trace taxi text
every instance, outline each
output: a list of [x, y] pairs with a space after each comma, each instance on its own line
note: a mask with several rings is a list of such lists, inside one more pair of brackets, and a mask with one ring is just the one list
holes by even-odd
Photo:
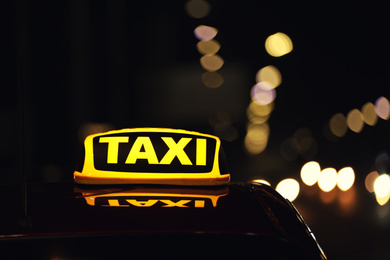
[[[147, 136], [138, 136], [131, 148], [126, 160], [124, 164], [136, 164], [138, 159], [146, 159], [149, 164], [153, 164], [170, 165], [176, 156], [182, 165], [193, 165], [193, 164], [184, 150], [187, 145], [193, 138], [183, 137], [176, 143], [172, 137], [161, 137], [161, 138], [169, 149], [165, 154], [160, 161], [158, 160], [155, 149], [150, 138]], [[107, 164], [118, 164], [119, 143], [129, 143], [129, 137], [125, 136], [111, 136], [109, 137], [100, 137], [99, 143], [108, 143], [107, 160]], [[201, 166], [206, 165], [206, 160], [207, 140], [203, 138], [196, 138], [196, 165]]]

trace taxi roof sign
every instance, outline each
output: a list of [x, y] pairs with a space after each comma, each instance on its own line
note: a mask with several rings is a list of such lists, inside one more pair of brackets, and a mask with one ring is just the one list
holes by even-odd
[[84, 154], [83, 161], [74, 173], [75, 182], [81, 184], [158, 184], [181, 185], [219, 185], [226, 184], [230, 178], [220, 141], [218, 137], [191, 131], [161, 128], [133, 128], [112, 131], [90, 135], [84, 140]]

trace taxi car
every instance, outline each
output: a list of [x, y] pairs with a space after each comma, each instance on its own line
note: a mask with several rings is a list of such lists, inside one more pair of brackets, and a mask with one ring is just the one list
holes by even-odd
[[19, 204], [9, 199], [3, 199], [0, 227], [0, 254], [11, 259], [91, 259], [148, 258], [212, 259], [252, 257], [262, 259], [327, 259], [314, 236], [294, 206], [269, 186], [258, 183], [229, 183], [230, 174], [226, 167], [220, 141], [217, 137], [183, 130], [152, 128], [140, 128], [99, 133], [86, 138], [84, 155], [74, 174], [74, 182], [37, 184], [28, 185], [23, 196], [13, 185], [1, 188], [1, 198], [18, 198]]

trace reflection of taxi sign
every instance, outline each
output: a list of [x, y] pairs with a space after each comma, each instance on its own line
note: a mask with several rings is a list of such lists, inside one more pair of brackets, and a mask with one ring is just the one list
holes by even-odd
[[91, 135], [86, 138], [84, 144], [85, 152], [83, 162], [74, 173], [74, 178], [77, 183], [84, 184], [165, 184], [188, 185], [219, 185], [227, 183], [230, 178], [219, 138], [206, 134], [183, 130], [156, 128], [137, 128], [133, 129], [126, 129]]
[[98, 190], [82, 189], [76, 188], [75, 191], [82, 193], [82, 197], [86, 200], [87, 204], [91, 206], [110, 207], [124, 207], [131, 208], [135, 207], [140, 208], [154, 208], [158, 207], [165, 208], [203, 208], [216, 207], [219, 198], [228, 194], [229, 190], [227, 186], [219, 186], [222, 188], [215, 189], [211, 188], [207, 189], [182, 187], [178, 189], [176, 188], [164, 188], [158, 185], [157, 188], [145, 187], [136, 187], [129, 190], [115, 189], [96, 189]]

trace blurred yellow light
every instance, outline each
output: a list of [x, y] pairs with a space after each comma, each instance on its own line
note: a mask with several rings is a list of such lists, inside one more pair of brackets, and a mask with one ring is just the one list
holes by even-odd
[[343, 114], [339, 113], [337, 113], [331, 118], [329, 123], [329, 127], [331, 131], [335, 136], [342, 137], [346, 134], [347, 130], [347, 126], [345, 117]]
[[252, 125], [256, 125], [266, 123], [270, 117], [270, 115], [261, 116], [257, 116], [253, 114], [251, 110], [248, 107], [247, 111], [247, 115], [249, 122], [248, 121], [248, 126]]
[[254, 101], [261, 105], [267, 105], [273, 102], [276, 96], [276, 93], [274, 89], [267, 89], [263, 83], [258, 83], [252, 88], [251, 95]]
[[348, 127], [353, 131], [357, 133], [360, 133], [362, 130], [364, 126], [363, 118], [361, 112], [357, 109], [353, 109], [347, 114], [346, 121]]
[[203, 84], [207, 87], [212, 88], [217, 88], [221, 86], [224, 82], [224, 78], [217, 72], [206, 72], [201, 75], [202, 80]]
[[385, 195], [386, 196], [380, 197], [376, 195], [376, 199], [377, 203], [381, 206], [385, 205], [389, 200], [390, 198], [390, 192], [389, 192]]
[[267, 138], [266, 140], [265, 138], [263, 143], [256, 143], [252, 142], [246, 135], [244, 142], [245, 149], [249, 154], [253, 155], [257, 155], [261, 153], [266, 149], [267, 145]]
[[373, 126], [377, 123], [378, 116], [377, 115], [375, 111], [375, 105], [370, 102], [368, 102], [362, 107], [361, 112], [362, 110], [363, 121], [367, 124]]
[[376, 171], [374, 171], [370, 173], [366, 176], [365, 181], [365, 186], [367, 190], [371, 193], [375, 192], [374, 191], [374, 185], [375, 181], [379, 176], [378, 172]]
[[326, 168], [321, 171], [318, 181], [318, 184], [321, 190], [328, 192], [330, 191], [336, 186], [337, 182], [337, 171], [333, 168]]
[[209, 41], [213, 39], [216, 35], [218, 32], [218, 30], [216, 28], [204, 25], [201, 25], [197, 27], [196, 28], [194, 31], [195, 36], [200, 40], [205, 41]]
[[301, 169], [301, 178], [304, 183], [309, 186], [311, 186], [315, 184], [318, 180], [321, 172], [321, 169], [319, 163], [314, 161], [309, 161], [311, 162], [307, 162]]
[[264, 67], [257, 72], [256, 77], [256, 82], [267, 82], [272, 88], [276, 88], [277, 87], [281, 84], [282, 80], [281, 74], [277, 68], [271, 65]]
[[350, 167], [345, 167], [340, 170], [339, 170], [337, 178], [337, 186], [343, 191], [345, 191], [351, 188], [355, 180], [355, 174], [352, 168]]
[[293, 48], [293, 45], [291, 39], [285, 34], [279, 32], [269, 36], [266, 40], [265, 44], [265, 48], [269, 55], [273, 56], [274, 57], [279, 57], [287, 54], [291, 52]]
[[266, 185], [271, 186], [269, 182], [265, 180], [261, 179], [255, 179], [253, 180], [252, 181], [252, 182], [265, 184]]
[[185, 9], [187, 13], [190, 17], [197, 18], [202, 18], [206, 17], [209, 13], [211, 8], [209, 3], [203, 0], [189, 0], [185, 5]]
[[202, 67], [206, 70], [210, 72], [213, 72], [218, 70], [223, 66], [224, 62], [224, 60], [218, 55], [205, 55], [201, 57], [200, 62]]
[[245, 147], [248, 153], [255, 155], [260, 153], [263, 152], [267, 145], [269, 136], [269, 128], [268, 124], [263, 124], [259, 125], [254, 125], [248, 128], [247, 131], [244, 142]]
[[378, 116], [383, 119], [388, 120], [390, 116], [390, 105], [388, 99], [384, 97], [381, 97], [377, 99], [375, 106], [375, 110]]
[[258, 116], [265, 116], [270, 115], [274, 107], [274, 103], [270, 103], [265, 105], [262, 105], [256, 102], [251, 102], [248, 108], [253, 115]]
[[214, 54], [218, 52], [221, 46], [220, 45], [217, 40], [212, 40], [208, 41], [199, 41], [197, 44], [197, 48], [200, 53], [204, 55], [210, 54], [208, 55], [210, 55]]
[[375, 181], [374, 184], [374, 189], [376, 196], [380, 197], [382, 198], [387, 196], [390, 191], [390, 179], [389, 175], [385, 174], [381, 174], [383, 175], [378, 176]]
[[295, 200], [299, 193], [300, 187], [299, 188], [299, 184], [295, 179], [289, 178], [281, 181], [276, 187], [276, 191], [280, 193], [282, 196], [291, 201]]

